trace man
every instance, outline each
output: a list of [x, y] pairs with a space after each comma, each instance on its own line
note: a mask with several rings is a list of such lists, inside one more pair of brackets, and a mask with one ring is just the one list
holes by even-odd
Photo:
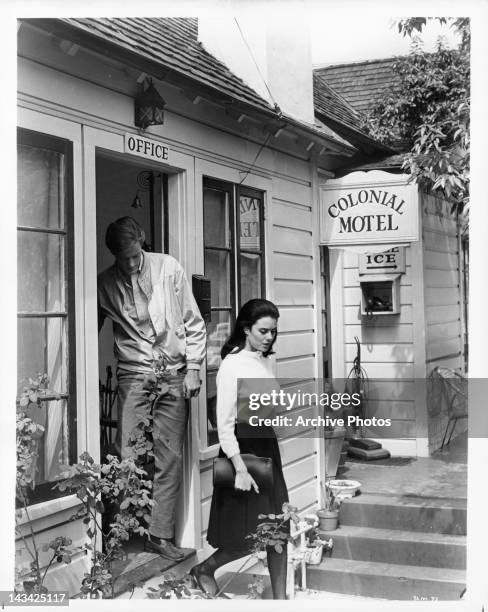
[[145, 238], [144, 231], [132, 217], [123, 217], [110, 224], [106, 233], [106, 245], [115, 258], [115, 263], [98, 276], [99, 332], [106, 317], [113, 321], [114, 351], [117, 361], [118, 405], [119, 424], [117, 442], [122, 457], [129, 456], [130, 450], [127, 446], [131, 432], [147, 415], [156, 392], [157, 397], [153, 409], [153, 445], [155, 469], [153, 488], [153, 504], [147, 546], [165, 558], [177, 561], [183, 558], [183, 553], [174, 543], [175, 506], [182, 472], [182, 450], [188, 415], [188, 398], [198, 395], [201, 383], [199, 370], [205, 354], [206, 333], [204, 324], [181, 265], [172, 256], [145, 252], [142, 248]]

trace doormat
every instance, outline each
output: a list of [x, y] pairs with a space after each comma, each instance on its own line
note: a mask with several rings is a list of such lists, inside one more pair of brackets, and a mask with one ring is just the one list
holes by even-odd
[[417, 460], [415, 457], [391, 457], [383, 459], [373, 459], [366, 461], [364, 459], [351, 457], [347, 456], [346, 463], [359, 463], [367, 465], [399, 466], [408, 465]]

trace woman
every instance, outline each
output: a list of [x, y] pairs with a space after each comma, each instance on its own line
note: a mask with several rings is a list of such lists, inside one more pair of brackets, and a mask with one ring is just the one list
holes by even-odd
[[[217, 375], [217, 424], [220, 446], [219, 457], [229, 457], [235, 469], [234, 490], [229, 488], [215, 488], [213, 492], [207, 536], [208, 543], [217, 549], [207, 560], [192, 568], [190, 573], [202, 590], [214, 596], [219, 591], [214, 576], [216, 569], [249, 553], [250, 540], [245, 537], [256, 530], [259, 514], [281, 513], [283, 503], [289, 500], [282, 470], [281, 459], [275, 433], [271, 427], [263, 427], [258, 431], [247, 423], [237, 423], [237, 380], [245, 378], [254, 379], [271, 379], [270, 383], [276, 385], [271, 367], [270, 355], [277, 335], [277, 321], [280, 313], [274, 304], [264, 299], [254, 299], [247, 302], [240, 310], [233, 332], [221, 350], [222, 362]], [[249, 453], [273, 459], [273, 491], [260, 492], [257, 484], [247, 470], [240, 453]], [[286, 599], [286, 571], [287, 561], [286, 548], [281, 554], [270, 548], [266, 551], [274, 599]]]

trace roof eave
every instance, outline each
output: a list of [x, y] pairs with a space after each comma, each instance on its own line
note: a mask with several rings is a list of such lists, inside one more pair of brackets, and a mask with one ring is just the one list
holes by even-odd
[[141, 55], [137, 52], [130, 50], [95, 33], [87, 31], [72, 23], [63, 19], [53, 18], [22, 18], [22, 20], [35, 28], [40, 28], [60, 37], [68, 39], [73, 42], [105, 56], [116, 57], [132, 68], [146, 73], [163, 82], [167, 81], [174, 85], [197, 84], [207, 98], [228, 107], [238, 108], [250, 116], [266, 125], [271, 121], [271, 131], [275, 132], [279, 129], [288, 129], [298, 137], [307, 139], [319, 145], [324, 152], [339, 154], [349, 157], [357, 151], [356, 147], [349, 143], [345, 144], [322, 132], [316, 128], [282, 113], [274, 108], [266, 108], [258, 106], [247, 100], [228, 94], [220, 89], [212, 87], [200, 80], [165, 64]]

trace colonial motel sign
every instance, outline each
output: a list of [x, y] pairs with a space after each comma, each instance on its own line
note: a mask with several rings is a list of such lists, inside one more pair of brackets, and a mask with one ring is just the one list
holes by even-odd
[[419, 236], [419, 214], [418, 187], [413, 183], [408, 183], [407, 175], [394, 175], [379, 170], [369, 172], [355, 172], [339, 179], [330, 180], [320, 186], [320, 244], [330, 246], [373, 244], [377, 243], [384, 244], [418, 241]]

